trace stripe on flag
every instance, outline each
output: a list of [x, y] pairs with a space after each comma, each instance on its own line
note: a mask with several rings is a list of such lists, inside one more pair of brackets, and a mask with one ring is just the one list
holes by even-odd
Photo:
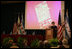
[[62, 27], [63, 26], [59, 26], [57, 36], [58, 40], [62, 40], [63, 38]]
[[58, 26], [57, 37], [57, 38], [59, 41], [63, 39], [63, 30], [61, 24], [61, 16], [59, 11], [59, 15]]

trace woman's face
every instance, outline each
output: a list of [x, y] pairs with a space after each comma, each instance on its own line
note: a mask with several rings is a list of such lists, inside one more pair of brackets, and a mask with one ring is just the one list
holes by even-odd
[[55, 22], [53, 22], [50, 24], [55, 25]]

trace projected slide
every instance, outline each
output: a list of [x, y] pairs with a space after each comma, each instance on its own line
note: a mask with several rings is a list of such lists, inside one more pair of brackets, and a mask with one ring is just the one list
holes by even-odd
[[58, 20], [59, 12], [61, 9], [61, 1], [28, 1], [26, 2], [25, 15], [25, 29], [44, 29], [48, 28], [51, 24], [52, 21], [55, 21], [56, 25], [58, 24]]

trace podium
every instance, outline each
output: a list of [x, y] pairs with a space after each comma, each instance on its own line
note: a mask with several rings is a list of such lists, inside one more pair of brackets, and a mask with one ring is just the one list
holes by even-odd
[[53, 30], [51, 29], [46, 29], [45, 35], [45, 39], [48, 40], [53, 39]]

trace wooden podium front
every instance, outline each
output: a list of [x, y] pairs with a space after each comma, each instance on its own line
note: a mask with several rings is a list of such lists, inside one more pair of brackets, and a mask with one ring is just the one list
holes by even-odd
[[53, 39], [53, 30], [51, 29], [46, 29], [45, 35], [45, 39], [48, 40]]

